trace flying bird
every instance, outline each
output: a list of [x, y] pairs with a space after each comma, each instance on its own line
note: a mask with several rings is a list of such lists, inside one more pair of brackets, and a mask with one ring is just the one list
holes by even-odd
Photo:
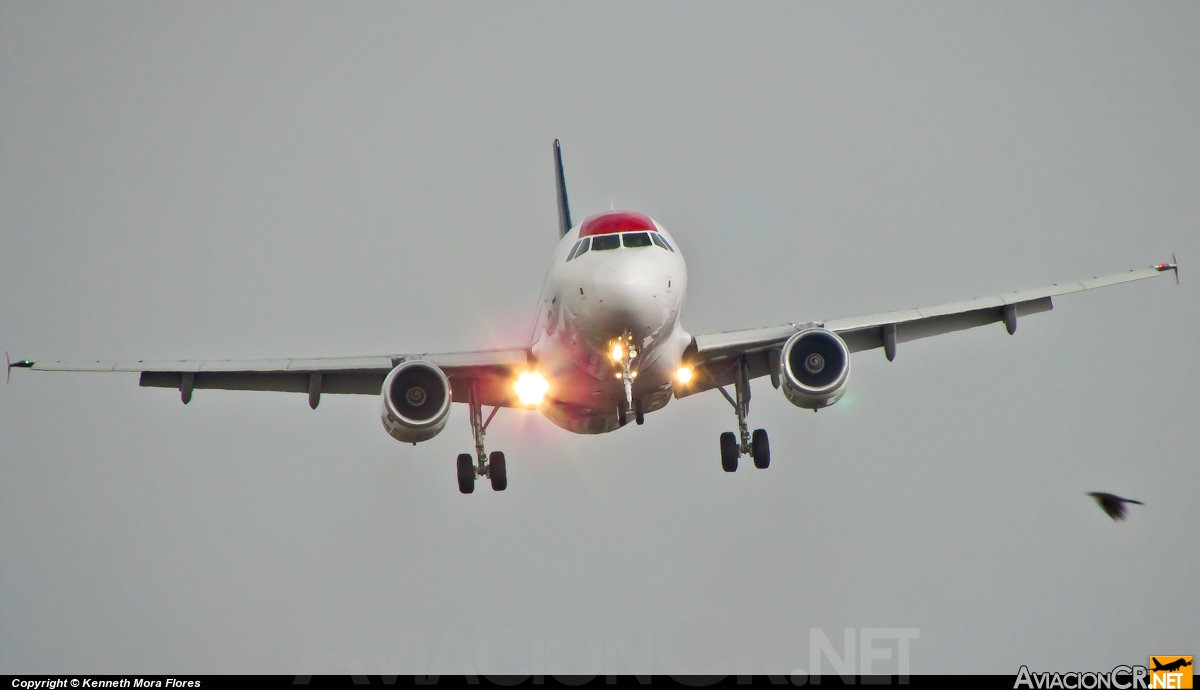
[[1125, 504], [1129, 503], [1133, 504], [1144, 505], [1142, 502], [1132, 499], [1124, 498], [1110, 493], [1098, 492], [1091, 492], [1086, 494], [1094, 498], [1107, 515], [1115, 521], [1126, 519], [1126, 508]]

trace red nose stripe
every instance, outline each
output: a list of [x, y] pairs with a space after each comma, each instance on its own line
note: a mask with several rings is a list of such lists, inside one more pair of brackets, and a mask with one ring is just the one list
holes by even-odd
[[649, 217], [632, 211], [610, 211], [596, 214], [584, 220], [581, 226], [579, 236], [583, 237], [595, 235], [645, 230], [652, 231], [656, 230], [654, 223]]

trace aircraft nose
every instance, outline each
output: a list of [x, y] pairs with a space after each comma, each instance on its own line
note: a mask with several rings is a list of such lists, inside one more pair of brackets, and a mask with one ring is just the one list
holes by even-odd
[[627, 332], [639, 338], [651, 336], [664, 322], [664, 310], [660, 299], [658, 281], [654, 279], [658, 269], [651, 265], [644, 266], [635, 260], [610, 260], [598, 268], [594, 277], [594, 287], [596, 302], [593, 337], [606, 342]]
[[596, 291], [598, 313], [597, 325], [606, 337], [616, 337], [628, 331], [635, 334], [645, 326], [652, 302], [629, 285], [610, 285], [603, 287], [597, 286]]

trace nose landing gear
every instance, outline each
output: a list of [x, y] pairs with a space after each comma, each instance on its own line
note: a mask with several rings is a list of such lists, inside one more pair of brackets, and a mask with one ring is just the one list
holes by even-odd
[[720, 435], [721, 467], [727, 472], [737, 471], [740, 454], [750, 454], [757, 469], [766, 469], [770, 465], [770, 451], [768, 435], [764, 429], [757, 429], [751, 434], [746, 420], [748, 413], [750, 398], [749, 369], [745, 358], [740, 358], [737, 363], [738, 373], [734, 386], [736, 399], [728, 394], [722, 386], [717, 387], [734, 409], [737, 416], [739, 433], [725, 432]]
[[[485, 452], [484, 438], [487, 427], [500, 407], [494, 407], [485, 421], [482, 414], [482, 406], [479, 401], [475, 385], [472, 381], [469, 392], [470, 421], [475, 444], [475, 458], [468, 452], [457, 456], [457, 478], [460, 492], [464, 494], [474, 493], [475, 477], [488, 477], [494, 491], [503, 491], [507, 488], [506, 461], [504, 452], [494, 451], [489, 455]], [[477, 466], [474, 459], [478, 459]]]
[[624, 396], [622, 401], [618, 405], [617, 413], [619, 426], [624, 427], [628, 422], [629, 415], [634, 415], [637, 424], [641, 426], [644, 422], [644, 414], [641, 401], [633, 398], [632, 385], [638, 374], [637, 370], [633, 368], [633, 360], [639, 355], [631, 334], [627, 333], [612, 342], [611, 356], [615, 364], [620, 365], [620, 369], [615, 376], [622, 381]]

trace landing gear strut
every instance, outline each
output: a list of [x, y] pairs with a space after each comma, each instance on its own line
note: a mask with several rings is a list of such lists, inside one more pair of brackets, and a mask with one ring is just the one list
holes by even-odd
[[727, 473], [736, 471], [740, 455], [747, 454], [752, 456], [756, 468], [764, 469], [770, 466], [770, 452], [768, 435], [764, 429], [757, 429], [751, 434], [748, 428], [747, 419], [751, 394], [750, 386], [749, 365], [743, 356], [736, 361], [737, 374], [734, 386], [736, 396], [732, 396], [721, 386], [717, 387], [734, 409], [737, 416], [739, 433], [725, 432], [721, 434], [720, 441], [722, 467]]
[[627, 333], [612, 342], [612, 359], [621, 367], [616, 377], [621, 380], [623, 385], [623, 400], [618, 403], [617, 413], [619, 426], [623, 427], [628, 423], [628, 419], [631, 414], [635, 416], [636, 423], [640, 425], [644, 423], [644, 414], [641, 401], [633, 398], [632, 385], [638, 374], [637, 370], [633, 368], [633, 360], [639, 355], [631, 334]]
[[475, 459], [468, 453], [460, 454], [457, 459], [457, 474], [460, 493], [472, 494], [476, 477], [488, 477], [494, 491], [503, 491], [507, 488], [506, 465], [504, 453], [497, 450], [488, 455], [485, 450], [484, 440], [486, 429], [498, 410], [498, 406], [493, 408], [485, 420], [482, 413], [482, 406], [479, 399], [476, 383], [471, 381], [469, 391], [469, 403], [470, 420], [475, 447]]

